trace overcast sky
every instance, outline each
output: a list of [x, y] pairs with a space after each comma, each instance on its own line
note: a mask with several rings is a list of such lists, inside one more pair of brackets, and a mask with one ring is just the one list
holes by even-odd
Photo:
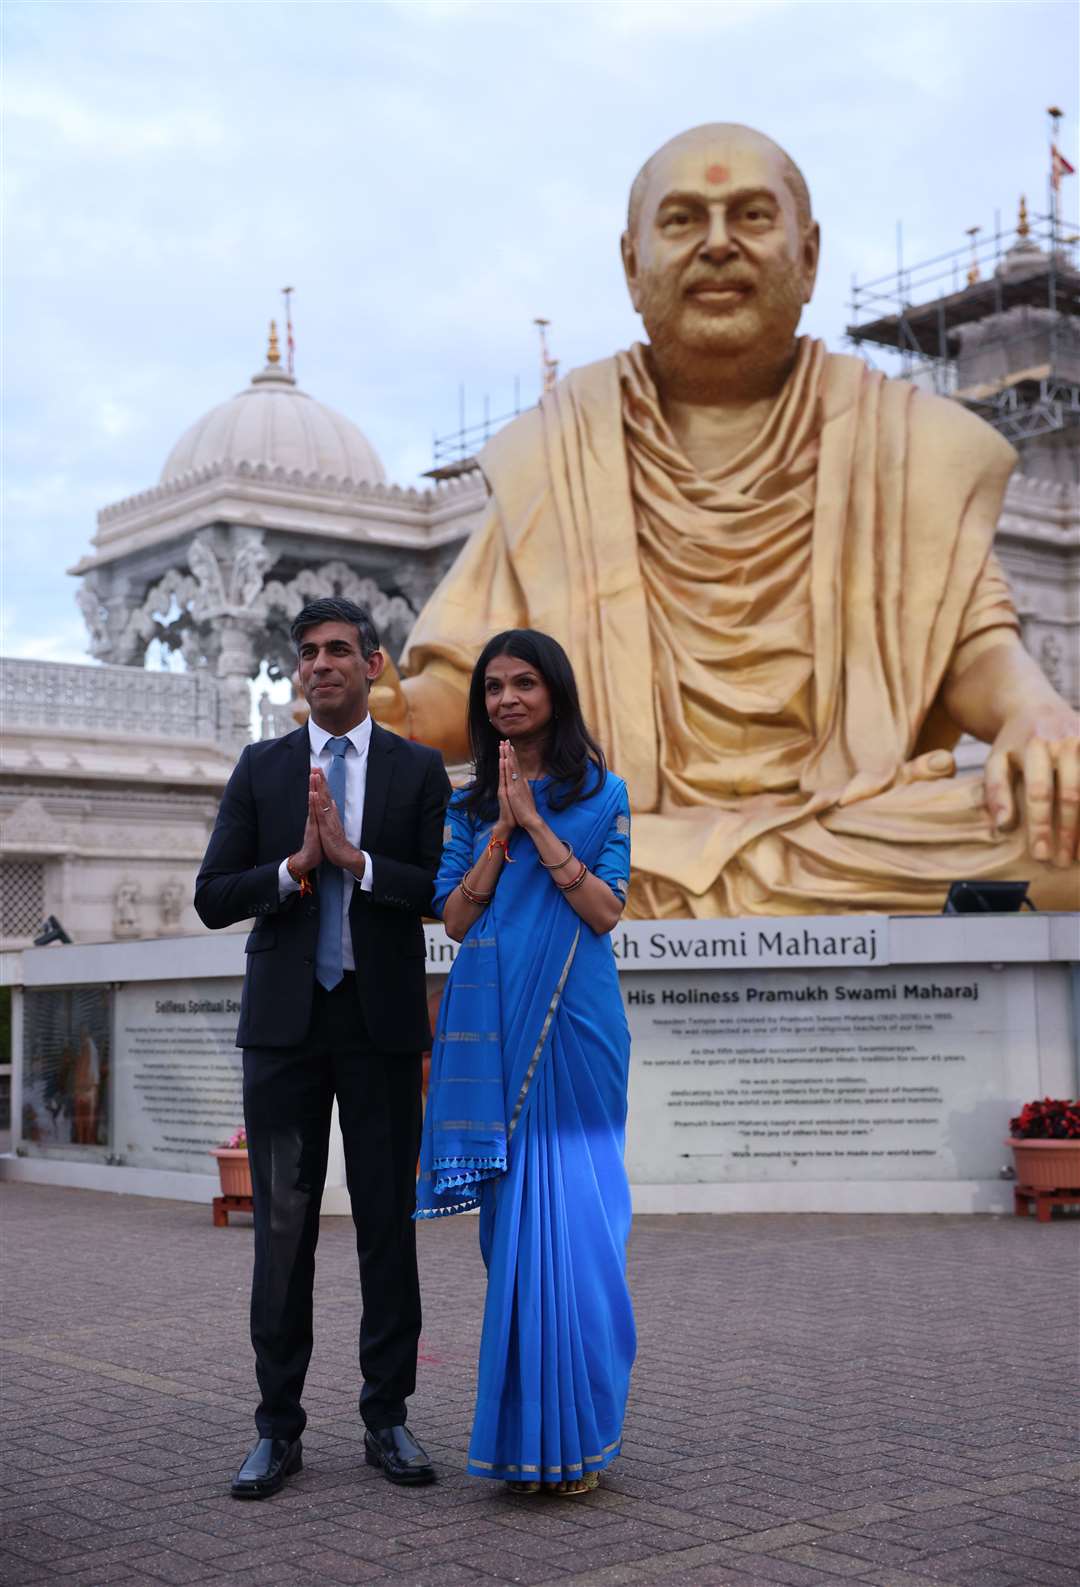
[[[1019, 194], [1045, 209], [1048, 103], [1066, 111], [1064, 148], [1076, 165], [1078, 12], [1071, 0], [848, 3], [457, 3], [61, 3], [8, 1], [4, 9], [5, 111], [3, 652], [83, 660], [85, 635], [65, 569], [88, 549], [98, 508], [155, 484], [171, 444], [198, 415], [243, 387], [264, 361], [267, 320], [280, 312], [279, 287], [294, 284], [299, 384], [361, 425], [396, 483], [412, 483], [431, 462], [431, 435], [456, 427], [459, 383], [465, 382], [470, 420], [511, 407], [515, 374], [529, 402], [538, 388], [534, 315], [546, 315], [562, 369], [605, 355], [639, 334], [622, 282], [617, 247], [630, 180], [648, 153], [676, 132], [709, 119], [748, 122], [782, 142], [805, 170], [824, 235], [823, 272], [803, 326], [841, 348], [852, 274], [868, 279], [895, 266], [898, 219], [909, 261], [962, 244], [965, 227], [1013, 218]], [[1065, 210], [1075, 218], [1077, 178], [1067, 178]]]

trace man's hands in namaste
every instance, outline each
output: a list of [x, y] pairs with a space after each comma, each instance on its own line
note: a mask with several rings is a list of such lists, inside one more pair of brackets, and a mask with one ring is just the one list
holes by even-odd
[[338, 809], [331, 795], [323, 772], [316, 768], [309, 775], [308, 812], [301, 849], [291, 859], [292, 869], [301, 874], [315, 870], [325, 858], [358, 877], [362, 876], [365, 864], [362, 853], [351, 845], [346, 838]]
[[505, 840], [517, 826], [527, 831], [536, 826], [539, 820], [531, 787], [526, 777], [521, 772], [516, 753], [510, 741], [502, 740], [499, 746], [499, 776], [498, 793], [499, 817], [492, 835]]
[[1029, 849], [1033, 859], [1064, 868], [1074, 863], [1080, 855], [1080, 716], [1061, 700], [1042, 703], [1009, 716], [995, 738], [985, 768], [985, 799], [995, 830], [1012, 831], [1022, 818], [1027, 828]]

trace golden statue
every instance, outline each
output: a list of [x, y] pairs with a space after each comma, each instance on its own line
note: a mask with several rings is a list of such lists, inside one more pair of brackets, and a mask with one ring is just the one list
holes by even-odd
[[[814, 283], [820, 241], [803, 175], [780, 147], [748, 127], [710, 124], [674, 138], [649, 159], [633, 184], [622, 249], [626, 280], [650, 341], [571, 373], [488, 444], [480, 460], [491, 491], [490, 510], [418, 620], [396, 675], [373, 704], [384, 721], [464, 761], [467, 680], [480, 647], [497, 630], [528, 625], [553, 633], [572, 655], [587, 717], [630, 790], [635, 816], [631, 915], [646, 917], [938, 910], [951, 879], [1027, 877], [1042, 907], [1078, 908], [1077, 824], [1080, 813], [1080, 722], [1023, 649], [1009, 592], [990, 547], [1014, 451], [998, 434], [956, 403], [925, 394], [795, 332]], [[984, 774], [958, 777], [951, 748], [964, 730], [993, 745]]]

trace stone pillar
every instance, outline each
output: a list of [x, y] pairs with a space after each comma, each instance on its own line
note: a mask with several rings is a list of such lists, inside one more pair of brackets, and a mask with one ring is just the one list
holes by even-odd
[[217, 664], [218, 677], [225, 686], [231, 707], [234, 737], [238, 746], [248, 743], [251, 736], [251, 716], [252, 706], [250, 681], [259, 668], [255, 655], [255, 631], [258, 623], [248, 615], [234, 612], [219, 617], [216, 624], [221, 643]]

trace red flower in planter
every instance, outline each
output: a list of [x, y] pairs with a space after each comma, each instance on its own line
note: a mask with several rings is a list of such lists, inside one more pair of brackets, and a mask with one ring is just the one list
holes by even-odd
[[1010, 1120], [1010, 1135], [1018, 1139], [1053, 1139], [1066, 1140], [1080, 1138], [1080, 1101], [1045, 1098], [1026, 1103], [1019, 1114]]

